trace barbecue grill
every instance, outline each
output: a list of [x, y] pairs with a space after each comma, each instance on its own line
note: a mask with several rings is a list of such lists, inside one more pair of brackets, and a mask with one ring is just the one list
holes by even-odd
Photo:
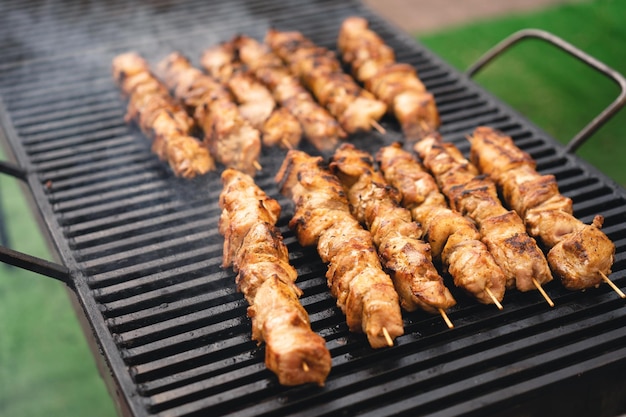
[[[326, 288], [325, 267], [313, 249], [300, 247], [287, 225], [293, 210], [290, 202], [280, 195], [272, 179], [285, 153], [278, 150], [264, 151], [257, 183], [284, 206], [279, 225], [299, 276], [298, 285], [305, 291], [301, 301], [311, 316], [313, 329], [325, 337], [333, 358], [333, 368], [325, 386], [282, 387], [264, 365], [264, 349], [253, 342], [244, 297], [236, 291], [233, 271], [220, 267], [223, 241], [216, 228], [220, 211], [216, 200], [222, 187], [217, 172], [192, 180], [177, 179], [150, 151], [150, 145], [137, 128], [123, 123], [125, 105], [110, 75], [110, 61], [118, 53], [136, 49], [153, 64], [173, 50], [181, 51], [196, 63], [203, 49], [241, 32], [261, 40], [269, 27], [300, 31], [319, 44], [334, 49], [340, 22], [350, 15], [362, 15], [397, 53], [398, 61], [413, 64], [438, 103], [443, 123], [441, 131], [445, 139], [468, 151], [464, 137], [478, 125], [489, 125], [505, 132], [538, 161], [539, 172], [556, 174], [561, 191], [574, 201], [575, 215], [588, 224], [596, 213], [605, 216], [604, 232], [616, 243], [616, 258], [611, 278], [618, 287], [626, 288], [626, 191], [571, 152], [581, 141], [567, 149], [413, 40], [355, 1], [311, 0], [203, 2], [199, 0], [107, 3], [15, 0], [0, 4], [0, 34], [3, 61], [0, 65], [0, 136], [14, 154], [14, 163], [2, 163], [2, 172], [26, 182], [63, 264], [48, 262], [2, 247], [2, 260], [61, 280], [74, 292], [109, 372], [105, 377], [118, 397], [121, 413], [134, 416], [281, 415], [321, 416], [340, 415], [613, 415], [626, 412], [626, 304], [606, 285], [583, 292], [568, 292], [556, 281], [544, 287], [557, 306], [549, 308], [538, 293], [507, 292], [502, 311], [475, 302], [453, 289], [458, 304], [448, 312], [456, 327], [450, 331], [439, 317], [420, 312], [404, 313], [405, 332], [391, 348], [372, 350], [363, 335], [349, 333], [343, 317]], [[375, 132], [355, 135], [349, 140], [371, 152], [402, 137], [394, 120], [383, 119], [386, 135]], [[583, 133], [585, 137], [623, 104], [624, 95]], [[597, 62], [582, 58], [623, 84], [623, 79]], [[528, 31], [509, 43], [528, 36], [543, 36]]]

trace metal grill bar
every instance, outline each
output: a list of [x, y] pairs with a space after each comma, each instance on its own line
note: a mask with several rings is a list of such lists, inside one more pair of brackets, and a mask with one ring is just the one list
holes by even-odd
[[[393, 348], [373, 351], [362, 336], [349, 333], [344, 319], [327, 290], [324, 266], [313, 248], [301, 248], [288, 226], [292, 206], [279, 194], [273, 179], [284, 154], [279, 150], [265, 150], [260, 162], [264, 168], [256, 182], [285, 207], [278, 223], [305, 294], [301, 300], [309, 314], [313, 329], [325, 337], [333, 358], [333, 370], [325, 387], [281, 387], [264, 365], [264, 349], [252, 341], [246, 302], [236, 289], [234, 272], [221, 267], [223, 241], [217, 230], [220, 181], [218, 172], [190, 181], [178, 179], [150, 151], [150, 145], [137, 128], [123, 124], [124, 103], [110, 76], [110, 62], [117, 53], [136, 49], [154, 64], [172, 50], [180, 50], [196, 62], [204, 48], [243, 32], [260, 40], [269, 27], [301, 31], [321, 45], [334, 49], [339, 25], [347, 15], [363, 15], [397, 53], [398, 60], [414, 65], [437, 101], [443, 123], [441, 133], [467, 153], [469, 149], [465, 136], [482, 123], [504, 131], [537, 160], [540, 172], [554, 174], [562, 191], [574, 200], [575, 214], [588, 223], [597, 213], [606, 216], [604, 229], [618, 249], [612, 279], [620, 287], [626, 286], [626, 192], [576, 156], [565, 154], [558, 143], [409, 38], [355, 2], [243, 0], [220, 2], [158, 0], [150, 3], [67, 4], [32, 0], [0, 3], [0, 39], [16, 40], [0, 47], [4, 57], [0, 67], [0, 114], [4, 132], [22, 167], [20, 176], [28, 182], [66, 265], [116, 382], [123, 399], [135, 416], [250, 415], [444, 415], [496, 413], [521, 404], [547, 390], [558, 386], [567, 388], [578, 374], [592, 386], [602, 387], [602, 377], [625, 367], [626, 332], [623, 328], [624, 303], [606, 286], [580, 293], [567, 292], [556, 282], [545, 287], [557, 306], [551, 310], [537, 293], [507, 293], [503, 312], [476, 303], [453, 287], [458, 304], [448, 313], [456, 328], [450, 332], [439, 317], [417, 312], [404, 315], [405, 333]], [[402, 138], [396, 121], [387, 116], [382, 122], [388, 134], [356, 134], [349, 140], [373, 153], [382, 145]]]

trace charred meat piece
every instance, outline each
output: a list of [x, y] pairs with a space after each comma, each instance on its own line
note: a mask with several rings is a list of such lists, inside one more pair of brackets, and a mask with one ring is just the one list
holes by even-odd
[[267, 33], [265, 41], [271, 48], [289, 67], [293, 74], [297, 76], [314, 95], [321, 104], [335, 117], [346, 132], [351, 134], [360, 131], [369, 131], [377, 123], [387, 110], [386, 104], [378, 100], [370, 93], [364, 90], [347, 74], [342, 71], [341, 64], [332, 51], [316, 45], [299, 32], [281, 32], [271, 29]]
[[559, 277], [566, 288], [573, 290], [579, 290], [598, 286], [603, 280], [602, 274], [609, 276], [614, 259], [615, 247], [613, 243], [600, 229], [603, 222], [603, 216], [596, 216], [590, 225], [585, 224], [573, 216], [572, 201], [559, 192], [555, 177], [551, 175], [541, 175], [535, 170], [536, 164], [532, 157], [517, 147], [509, 136], [488, 127], [478, 127], [470, 138], [472, 160], [483, 172], [491, 177], [502, 191], [506, 203], [516, 211], [523, 220], [529, 233], [541, 241], [549, 250], [547, 258], [552, 271]]
[[473, 222], [448, 207], [445, 197], [440, 191], [434, 179], [410, 153], [402, 149], [401, 144], [397, 143], [380, 149], [376, 156], [385, 178], [400, 194], [401, 204], [411, 211], [413, 219], [421, 224], [423, 228], [422, 238], [428, 241], [432, 249], [433, 257], [440, 260], [447, 271], [453, 277], [455, 285], [474, 297], [481, 303], [489, 304], [502, 301], [505, 292], [506, 278], [486, 246], [480, 239], [480, 235]]
[[252, 321], [252, 338], [260, 343], [265, 342], [265, 364], [276, 375], [282, 385], [298, 385], [308, 383], [323, 385], [331, 368], [331, 357], [323, 338], [311, 330], [308, 314], [299, 301], [301, 291], [295, 284], [297, 272], [289, 263], [288, 251], [275, 224], [280, 213], [280, 207], [277, 201], [269, 197], [257, 186], [249, 175], [233, 169], [226, 169], [222, 174], [223, 189], [219, 201], [222, 211], [219, 223], [220, 233], [225, 237], [223, 266], [232, 266], [237, 273], [236, 284], [250, 305], [247, 312]]
[[233, 41], [239, 58], [255, 76], [262, 83], [271, 90], [275, 99], [283, 108], [288, 110], [299, 122], [306, 138], [314, 147], [321, 151], [332, 151], [346, 135], [332, 115], [323, 107], [319, 105], [306, 89], [302, 85], [299, 80], [290, 73], [280, 58], [271, 51], [267, 46], [249, 37], [239, 36]]
[[414, 148], [437, 181], [439, 186], [448, 199], [451, 208], [472, 219], [477, 225], [482, 237], [482, 241], [486, 244], [494, 258], [507, 277], [507, 287], [515, 287], [522, 292], [537, 289], [536, 282], [541, 285], [553, 280], [545, 257], [534, 239], [528, 235], [521, 219], [514, 211], [507, 210], [500, 202], [495, 185], [491, 179], [484, 175], [479, 175], [477, 170], [453, 144], [443, 142], [438, 134], [431, 134], [415, 144]]
[[302, 128], [296, 117], [289, 112], [281, 111], [277, 108], [277, 104], [270, 90], [255, 78], [252, 73], [245, 71], [243, 63], [238, 60], [237, 51], [233, 42], [225, 42], [205, 50], [201, 59], [201, 64], [210, 75], [218, 79], [230, 90], [239, 106], [240, 113], [249, 123], [261, 133], [262, 142], [266, 146], [279, 146], [286, 149], [297, 147], [302, 136]]
[[346, 189], [353, 215], [369, 229], [383, 264], [390, 273], [399, 296], [402, 307], [409, 311], [413, 311], [419, 308], [431, 313], [436, 313], [457, 304], [444, 283], [432, 262], [430, 245], [420, 240], [421, 234], [420, 225], [412, 220], [410, 212], [399, 205], [398, 197], [379, 172], [374, 169], [374, 161], [370, 154], [358, 149], [351, 144], [343, 144], [334, 154], [329, 168], [339, 178]]
[[129, 100], [126, 117], [127, 122], [134, 120], [146, 136], [152, 139], [152, 151], [162, 160], [168, 163], [175, 175], [189, 178], [204, 174], [215, 169], [214, 161], [206, 147], [189, 134], [194, 124], [193, 119], [188, 116], [184, 108], [169, 94], [168, 90], [152, 73], [147, 62], [139, 54], [132, 52], [128, 52], [115, 57], [112, 64], [112, 69], [114, 78], [122, 92]]
[[302, 151], [290, 150], [287, 155], [276, 177], [282, 193], [294, 201], [295, 213], [289, 224], [296, 232], [299, 242], [304, 246], [315, 245], [322, 260], [328, 264], [327, 278], [331, 293], [346, 316], [350, 331], [365, 333], [372, 348], [378, 348], [390, 345], [395, 338], [404, 333], [398, 295], [390, 278], [383, 270], [369, 232], [361, 227], [359, 223], [351, 214], [348, 201], [339, 179], [322, 166], [322, 158], [311, 156]]
[[354, 76], [365, 85], [366, 89], [387, 105], [389, 111], [399, 121], [406, 139], [417, 140], [438, 128], [440, 124], [439, 114], [433, 95], [427, 92], [414, 67], [410, 65], [396, 62], [393, 50], [373, 31], [368, 26], [368, 22], [360, 17], [349, 17], [342, 23], [338, 38], [338, 47], [344, 62], [350, 65]]
[[216, 159], [226, 167], [234, 168], [254, 176], [258, 168], [258, 161], [261, 149], [260, 133], [250, 125], [241, 115], [239, 109], [228, 92], [217, 81], [191, 65], [188, 59], [175, 51], [159, 63], [157, 70], [159, 75], [178, 98], [185, 104], [204, 133], [204, 140], [207, 146]]

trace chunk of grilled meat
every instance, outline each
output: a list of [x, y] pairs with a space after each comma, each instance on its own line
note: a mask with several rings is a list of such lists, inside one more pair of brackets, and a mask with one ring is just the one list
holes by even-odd
[[396, 62], [393, 50], [373, 31], [369, 29], [367, 20], [360, 17], [349, 17], [342, 23], [338, 38], [338, 45], [343, 61], [349, 64], [355, 77], [365, 85], [366, 89], [387, 105], [390, 113], [394, 114], [401, 125], [405, 137], [410, 140], [416, 140], [437, 129], [440, 124], [440, 119], [434, 96], [428, 92], [418, 76], [414, 67], [410, 65]]
[[552, 271], [559, 277], [566, 289], [577, 290], [598, 286], [603, 280], [601, 273], [609, 276], [614, 259], [615, 247], [613, 243], [600, 229], [604, 218], [597, 214], [590, 225], [585, 224], [573, 216], [572, 201], [559, 192], [555, 177], [551, 175], [540, 175], [536, 170], [536, 164], [531, 156], [516, 146], [511, 137], [488, 127], [478, 127], [469, 139], [471, 143], [471, 158], [484, 174], [488, 174], [499, 186], [507, 204], [521, 216], [529, 233], [543, 243], [549, 250], [547, 258]]
[[398, 295], [389, 276], [383, 271], [369, 232], [362, 228], [350, 212], [349, 203], [339, 179], [322, 166], [322, 158], [310, 156], [302, 151], [290, 150], [276, 176], [282, 193], [292, 199], [295, 204], [295, 213], [289, 224], [296, 232], [299, 242], [304, 246], [317, 245], [317, 250], [322, 260], [330, 265], [326, 275], [332, 295], [337, 299], [337, 304], [346, 316], [348, 325], [351, 331], [364, 332], [373, 348], [388, 346], [387, 338], [393, 339], [404, 333]]
[[307, 87], [338, 121], [344, 130], [349, 133], [354, 133], [358, 131], [369, 131], [372, 127], [385, 113], [387, 106], [382, 102], [378, 100], [370, 93], [364, 90], [347, 74], [342, 71], [341, 64], [337, 59], [332, 51], [316, 45], [299, 32], [281, 32], [271, 29], [266, 34], [266, 42], [279, 57], [289, 65], [290, 69]]
[[[386, 180], [399, 192], [402, 205], [410, 210], [413, 219], [421, 224], [424, 232], [421, 237], [429, 242], [434, 258], [440, 259], [444, 267], [453, 278], [456, 286], [461, 288], [484, 304], [493, 304], [495, 299], [502, 302], [505, 291], [506, 277], [485, 245], [480, 239], [480, 234], [473, 223], [459, 213], [450, 209], [444, 196], [440, 191], [434, 179], [409, 152], [405, 151], [398, 142], [379, 150], [376, 157]], [[491, 292], [492, 296], [487, 291]]]
[[451, 208], [469, 217], [477, 223], [483, 241], [507, 277], [507, 287], [515, 287], [522, 292], [536, 289], [533, 279], [540, 284], [545, 284], [553, 279], [545, 257], [537, 245], [535, 240], [527, 234], [523, 222], [515, 211], [510, 211], [503, 207], [498, 197], [495, 183], [485, 175], [479, 175], [477, 170], [453, 144], [443, 142], [438, 134], [431, 134], [415, 144], [414, 149], [421, 157], [425, 165], [434, 176], [443, 192], [447, 197]]
[[414, 311], [419, 308], [431, 313], [438, 313], [439, 309], [448, 309], [457, 303], [444, 284], [432, 261], [430, 245], [420, 240], [421, 232], [419, 224], [413, 222], [410, 212], [399, 205], [398, 195], [386, 182], [380, 173], [374, 169], [374, 161], [370, 154], [358, 149], [354, 145], [345, 143], [339, 147], [332, 158], [330, 169], [340, 180], [346, 189], [353, 215], [369, 229], [383, 264], [389, 271], [396, 289], [400, 298], [401, 306], [408, 311]]
[[259, 81], [272, 91], [274, 97], [281, 106], [289, 111], [301, 124], [304, 134], [308, 141], [320, 151], [332, 151], [346, 135], [332, 115], [330, 115], [326, 109], [319, 105], [306, 89], [302, 85], [288, 70], [278, 56], [273, 53], [266, 45], [262, 44], [251, 38], [244, 36], [238, 36], [234, 41], [235, 48], [242, 63], [246, 65]]
[[238, 72], [242, 70], [240, 65], [236, 60], [236, 53], [234, 46], [231, 42], [224, 42], [211, 47], [204, 51], [201, 57], [201, 66], [215, 79], [226, 86], [231, 78]]
[[289, 264], [288, 251], [275, 224], [280, 212], [280, 207], [277, 201], [266, 195], [254, 182], [250, 176], [234, 169], [226, 169], [222, 174], [223, 189], [218, 200], [222, 211], [218, 227], [225, 239], [223, 266], [232, 266], [238, 274], [236, 280], [238, 288], [249, 303], [248, 314], [252, 321], [252, 339], [266, 344], [265, 362], [267, 367], [278, 376], [279, 382], [284, 385], [296, 385], [308, 383], [323, 385], [331, 368], [331, 357], [323, 338], [311, 330], [308, 314], [298, 300], [302, 292], [294, 283], [297, 278], [297, 271]]
[[251, 175], [256, 174], [261, 148], [259, 132], [250, 125], [241, 115], [237, 106], [228, 92], [216, 81], [198, 69], [192, 66], [188, 59], [179, 53], [173, 52], [158, 64], [157, 71], [166, 84], [193, 114], [194, 118], [204, 133], [204, 141], [215, 158], [226, 167], [235, 168]]
[[279, 146], [286, 149], [290, 149], [298, 146], [303, 132], [299, 122], [290, 112], [280, 111], [276, 107], [276, 102], [270, 90], [256, 79], [253, 75], [245, 71], [241, 62], [237, 61], [237, 52], [233, 42], [225, 42], [205, 50], [200, 62], [209, 74], [223, 82], [233, 94], [239, 106], [240, 113], [254, 127], [261, 132], [262, 141], [265, 146]]
[[152, 139], [152, 151], [162, 160], [168, 162], [175, 175], [189, 178], [206, 173], [211, 170], [215, 169], [215, 164], [208, 150], [189, 134], [194, 122], [187, 114], [180, 104], [175, 101], [169, 94], [166, 88], [152, 73], [147, 62], [139, 54], [132, 52], [128, 52], [115, 57], [112, 64], [113, 77], [124, 95], [129, 98], [127, 113], [125, 119], [128, 122], [135, 120], [142, 131], [146, 136]]

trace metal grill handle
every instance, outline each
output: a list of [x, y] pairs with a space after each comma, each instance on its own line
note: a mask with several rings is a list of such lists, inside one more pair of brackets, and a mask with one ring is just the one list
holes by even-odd
[[557, 47], [613, 80], [621, 89], [619, 96], [576, 135], [570, 141], [565, 148], [565, 152], [573, 152], [577, 149], [596, 131], [620, 110], [626, 103], [626, 80], [621, 74], [574, 46], [553, 34], [539, 29], [524, 29], [513, 34], [499, 43], [488, 51], [466, 70], [466, 74], [471, 78], [486, 65], [514, 44], [524, 39], [533, 38], [539, 39], [547, 42]]
[[[5, 263], [11, 265], [37, 273], [48, 277], [56, 279], [64, 283], [69, 287], [74, 289], [73, 283], [69, 269], [63, 265], [33, 256], [8, 248], [4, 245], [0, 245], [0, 261]], [[27, 177], [27, 172], [17, 165], [4, 161], [0, 161], [0, 173], [8, 175], [20, 180], [25, 181]]]

